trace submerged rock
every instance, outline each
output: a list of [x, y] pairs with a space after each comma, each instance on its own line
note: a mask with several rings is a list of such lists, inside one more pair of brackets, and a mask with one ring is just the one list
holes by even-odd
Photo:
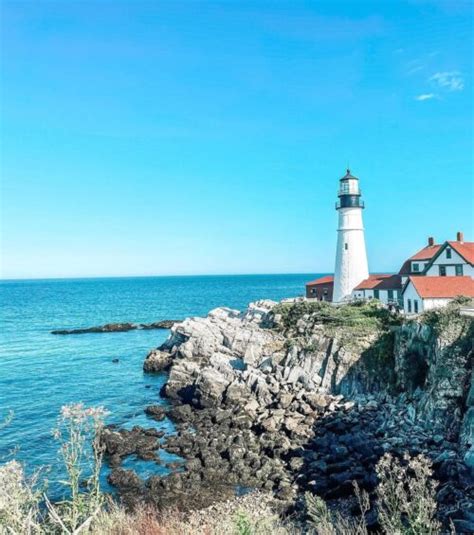
[[164, 320], [147, 324], [125, 323], [111, 323], [100, 326], [88, 327], [89, 328], [67, 329], [55, 330], [51, 331], [51, 334], [56, 335], [65, 335], [80, 334], [97, 333], [126, 332], [132, 330], [168, 329], [170, 329], [174, 324], [179, 322], [179, 320]]

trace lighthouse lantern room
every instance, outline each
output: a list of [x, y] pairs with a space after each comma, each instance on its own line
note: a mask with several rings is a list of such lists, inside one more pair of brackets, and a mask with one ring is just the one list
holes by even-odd
[[358, 178], [352, 175], [348, 168], [347, 173], [340, 180], [340, 184], [336, 206], [339, 216], [337, 247], [334, 279], [333, 302], [343, 302], [350, 299], [352, 291], [357, 285], [369, 276], [362, 215], [364, 204], [361, 198], [361, 192]]

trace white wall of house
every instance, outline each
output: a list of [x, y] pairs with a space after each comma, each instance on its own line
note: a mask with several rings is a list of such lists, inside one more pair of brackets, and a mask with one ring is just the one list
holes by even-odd
[[[455, 250], [450, 247], [446, 247], [428, 270], [426, 274], [428, 276], [439, 276], [440, 274], [439, 266], [445, 266], [447, 276], [456, 276], [456, 265], [462, 265], [462, 275], [474, 277], [474, 267], [467, 263]], [[451, 250], [451, 258], [448, 258], [447, 250]]]
[[424, 310], [429, 310], [434, 308], [438, 308], [446, 306], [452, 299], [450, 298], [433, 298], [429, 299], [425, 299], [424, 302]]
[[[360, 299], [366, 299], [368, 300], [376, 298], [374, 290], [370, 289], [363, 290], [354, 290], [352, 294], [353, 298]], [[389, 302], [388, 290], [379, 290], [379, 295], [377, 299], [386, 304]], [[395, 289], [393, 292], [393, 298], [390, 299], [390, 302], [397, 301], [397, 295]]]
[[[422, 299], [411, 282], [409, 282], [403, 294], [403, 306], [405, 314], [409, 315], [423, 312], [429, 310], [446, 306], [453, 298], [428, 298]], [[418, 302], [418, 312], [415, 311], [416, 307], [415, 302]]]
[[403, 293], [403, 307], [405, 314], [410, 315], [410, 314], [421, 313], [424, 309], [424, 305], [423, 301], [419, 295], [411, 282], [409, 282]]
[[430, 262], [426, 261], [412, 261], [411, 264], [410, 268], [412, 273], [416, 274], [417, 273], [422, 273], [428, 264]]

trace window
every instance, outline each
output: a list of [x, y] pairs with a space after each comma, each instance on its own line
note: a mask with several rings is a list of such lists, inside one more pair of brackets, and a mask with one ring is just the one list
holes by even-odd
[[411, 299], [408, 299], [407, 302], [408, 313], [411, 313], [412, 309], [411, 303]]
[[455, 266], [455, 275], [458, 276], [463, 276], [463, 265], [461, 264]]
[[419, 264], [417, 263], [413, 263], [413, 272], [419, 272]]
[[414, 302], [414, 312], [417, 313], [418, 313], [418, 300], [415, 299]]
[[451, 249], [449, 248], [447, 248], [446, 251], [446, 257], [447, 259], [451, 259], [452, 255]]
[[393, 290], [388, 290], [388, 300], [393, 300], [394, 295], [393, 294]]
[[312, 288], [314, 289], [311, 289], [311, 293], [314, 294], [316, 293], [316, 289]]
[[344, 249], [347, 250], [348, 250], [348, 245], [347, 241], [344, 245]]
[[379, 299], [379, 290], [375, 289], [374, 292], [374, 298]]
[[446, 276], [446, 266], [441, 266], [440, 264], [439, 269], [439, 275], [442, 276]]

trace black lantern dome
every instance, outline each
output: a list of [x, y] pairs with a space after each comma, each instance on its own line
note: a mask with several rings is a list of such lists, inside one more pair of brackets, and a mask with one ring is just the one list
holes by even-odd
[[359, 187], [359, 179], [353, 175], [351, 173], [350, 169], [347, 169], [346, 173], [340, 180], [340, 185], [338, 194], [339, 200], [336, 204], [336, 209], [338, 210], [342, 208], [364, 208], [364, 203], [361, 199], [361, 191]]

